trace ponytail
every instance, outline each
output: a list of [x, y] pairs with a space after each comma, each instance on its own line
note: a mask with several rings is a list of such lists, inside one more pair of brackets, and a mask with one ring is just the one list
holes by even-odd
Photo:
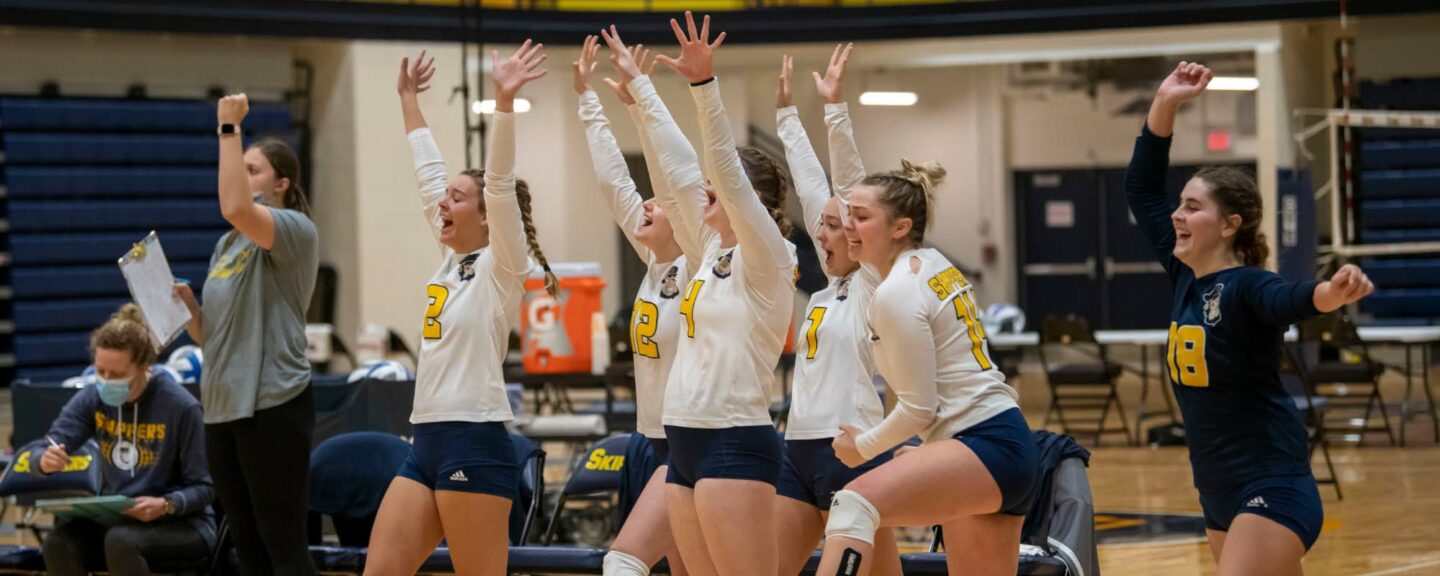
[[528, 185], [524, 180], [516, 179], [516, 195], [521, 215], [522, 224], [531, 253], [543, 269], [545, 290], [552, 298], [558, 294], [558, 279], [552, 271], [545, 255], [538, 242], [537, 233], [531, 214], [531, 197], [528, 189]]
[[1263, 215], [1263, 201], [1255, 181], [1251, 175], [1236, 168], [1212, 166], [1200, 169], [1193, 177], [1202, 180], [1221, 210], [1222, 216], [1237, 215], [1241, 216], [1241, 224], [1232, 241], [1232, 250], [1245, 266], [1264, 266], [1269, 257], [1269, 248], [1264, 233], [1260, 231]]

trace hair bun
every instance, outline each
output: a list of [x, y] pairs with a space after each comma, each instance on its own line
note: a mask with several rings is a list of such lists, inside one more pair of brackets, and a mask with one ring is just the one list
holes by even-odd
[[131, 302], [123, 305], [113, 314], [112, 319], [119, 321], [125, 321], [138, 323], [144, 325], [145, 321], [142, 311], [137, 304]]
[[914, 163], [907, 159], [901, 159], [901, 174], [908, 180], [928, 190], [943, 182], [947, 172], [941, 165], [935, 162]]

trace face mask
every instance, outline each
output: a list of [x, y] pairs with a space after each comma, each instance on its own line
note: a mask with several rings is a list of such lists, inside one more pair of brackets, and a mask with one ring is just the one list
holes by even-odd
[[131, 390], [131, 383], [129, 379], [120, 379], [112, 380], [101, 378], [97, 378], [97, 384], [96, 384], [101, 401], [105, 404], [114, 407], [121, 407], [130, 394]]
[[270, 201], [263, 192], [256, 192], [252, 194], [252, 200], [257, 204], [268, 207], [272, 205]]

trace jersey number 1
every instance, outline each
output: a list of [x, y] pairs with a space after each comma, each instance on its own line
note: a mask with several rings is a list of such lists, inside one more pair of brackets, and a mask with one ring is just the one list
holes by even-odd
[[988, 357], [985, 340], [986, 336], [983, 326], [978, 320], [977, 307], [973, 300], [973, 292], [967, 291], [956, 296], [953, 301], [956, 317], [966, 325], [969, 338], [972, 343], [972, 353], [982, 370], [990, 370], [994, 365]]
[[1205, 356], [1206, 333], [1203, 327], [1189, 325], [1181, 326], [1173, 322], [1170, 326], [1166, 359], [1172, 381], [1191, 387], [1209, 387], [1208, 368]]
[[809, 326], [805, 333], [807, 349], [806, 356], [807, 359], [814, 359], [818, 350], [818, 329], [823, 321], [827, 310], [825, 307], [814, 307], [810, 312], [807, 317], [810, 322]]

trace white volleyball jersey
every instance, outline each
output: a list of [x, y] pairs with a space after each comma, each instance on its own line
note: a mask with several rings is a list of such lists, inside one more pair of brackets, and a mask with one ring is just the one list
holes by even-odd
[[883, 417], [883, 406], [872, 380], [873, 364], [866, 318], [875, 283], [865, 271], [858, 270], [850, 275], [832, 280], [827, 288], [812, 294], [797, 345], [792, 397], [785, 439], [800, 440], [831, 438], [838, 434], [842, 423], [868, 430], [878, 425]]
[[[972, 285], [957, 268], [935, 249], [923, 248], [902, 252], [875, 294], [869, 314], [876, 365], [897, 397], [897, 406], [879, 426], [859, 436], [856, 445], [862, 455], [869, 459], [919, 433], [926, 443], [944, 439], [1017, 405], [1017, 396], [991, 360]], [[912, 271], [912, 260], [919, 261], [919, 271]]]
[[[867, 269], [858, 269], [840, 278], [830, 277], [826, 288], [811, 295], [797, 340], [796, 362], [786, 434], [787, 441], [832, 438], [838, 434], [842, 423], [870, 430], [883, 419], [883, 406], [873, 382], [874, 367], [865, 319], [879, 277]], [[824, 271], [825, 251], [819, 240], [824, 226], [823, 212], [831, 197], [831, 185], [799, 118], [796, 107], [777, 108], [777, 132], [785, 148], [786, 160], [804, 213], [803, 225], [814, 243], [819, 264]], [[847, 107], [828, 103], [825, 114], [830, 142], [831, 164], [836, 184], [834, 193], [846, 199], [850, 187], [865, 177], [850, 127]]]
[[694, 428], [723, 428], [772, 424], [770, 408], [775, 372], [793, 310], [794, 246], [785, 242], [791, 260], [776, 269], [761, 286], [750, 286], [754, 270], [748, 270], [742, 246], [721, 249], [719, 239], [714, 240], [698, 274], [684, 288], [680, 310], [679, 353], [666, 390], [664, 424]]
[[[517, 317], [524, 283], [532, 267], [515, 192], [513, 114], [495, 113], [483, 195], [489, 224], [490, 245], [468, 254], [457, 254], [445, 248], [444, 260], [425, 288], [425, 309], [411, 422], [415, 424], [450, 421], [483, 422], [512, 420], [513, 416], [505, 391], [502, 367], [512, 326]], [[441, 224], [438, 207], [448, 184], [445, 166], [429, 130], [422, 127], [409, 135], [422, 201], [427, 218], [437, 235]]]
[[[635, 299], [630, 322], [629, 338], [634, 366], [637, 407], [637, 431], [650, 438], [665, 438], [662, 420], [665, 387], [677, 352], [680, 318], [679, 311], [681, 291], [690, 278], [685, 255], [668, 262], [657, 262], [655, 254], [636, 239], [635, 233], [644, 221], [643, 201], [629, 172], [627, 163], [610, 129], [609, 121], [597, 96], [593, 91], [586, 91], [580, 98], [578, 113], [584, 126], [597, 183], [614, 219], [636, 253], [648, 267]], [[651, 183], [663, 208], [670, 208], [664, 201], [672, 196], [660, 190], [666, 185], [645, 130], [640, 130], [640, 136], [651, 178]], [[630, 112], [639, 125], [640, 115], [637, 107], [632, 106]]]
[[668, 263], [651, 263], [637, 293], [630, 324], [630, 339], [635, 371], [637, 406], [637, 431], [650, 438], [665, 438], [662, 419], [666, 388], [677, 354], [684, 319], [681, 315], [682, 291], [688, 283], [685, 265], [685, 256]]

